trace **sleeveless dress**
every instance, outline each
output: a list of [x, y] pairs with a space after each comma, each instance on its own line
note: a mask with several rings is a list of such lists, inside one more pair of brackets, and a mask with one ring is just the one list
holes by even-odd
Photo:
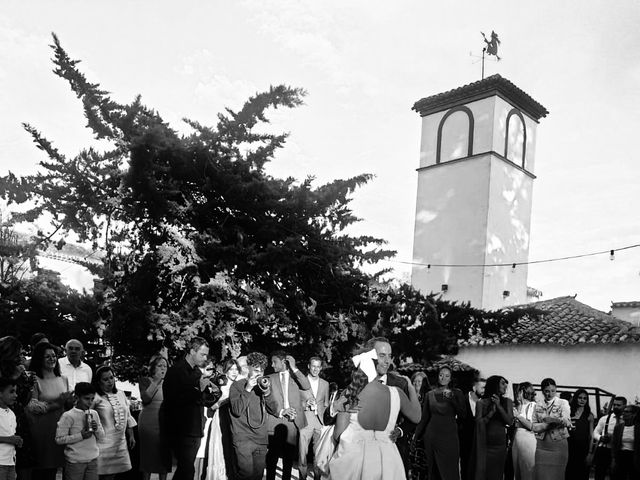
[[[35, 465], [29, 465], [37, 468], [48, 469], [62, 467], [64, 464], [64, 447], [56, 444], [55, 439], [57, 423], [64, 411], [63, 406], [54, 410], [51, 410], [44, 414], [30, 414], [30, 431], [35, 459]], [[61, 376], [44, 379], [36, 376], [35, 393], [34, 398], [42, 402], [53, 402], [58, 400], [62, 394], [67, 392], [68, 388], [66, 378]]]
[[462, 411], [462, 404], [464, 400], [460, 391], [452, 388], [453, 396], [453, 401], [444, 400], [443, 394], [432, 391], [428, 392], [425, 406], [429, 411], [430, 418], [427, 425], [424, 437], [425, 450], [428, 468], [428, 478], [438, 478], [436, 472], [438, 472], [442, 480], [460, 480], [458, 427], [457, 417]]
[[400, 398], [397, 388], [389, 388], [390, 396], [390, 410], [388, 422], [384, 431], [366, 430], [358, 423], [358, 412], [351, 414], [349, 424], [340, 437], [340, 441], [333, 457], [329, 463], [330, 478], [334, 480], [406, 480], [404, 466], [396, 445], [390, 440], [389, 436], [394, 429], [400, 408]]
[[[171, 455], [166, 443], [160, 433], [160, 410], [163, 400], [162, 382], [149, 402], [144, 404], [138, 419], [138, 433], [140, 449], [140, 457], [139, 468], [141, 472], [164, 474], [171, 471]], [[151, 380], [145, 377], [140, 379], [140, 392], [148, 390]]]

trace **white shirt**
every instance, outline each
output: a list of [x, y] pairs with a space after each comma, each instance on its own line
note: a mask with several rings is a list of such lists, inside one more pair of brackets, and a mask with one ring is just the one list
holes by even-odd
[[[17, 426], [15, 414], [10, 408], [0, 408], [0, 436], [11, 436], [15, 435]], [[14, 445], [7, 443], [0, 443], [0, 466], [8, 466], [15, 465], [15, 456], [16, 448]]]
[[469, 402], [471, 411], [474, 417], [475, 417], [476, 409], [476, 405], [478, 400], [478, 396], [474, 393], [476, 392], [471, 391], [470, 393], [469, 391], [468, 398]]
[[61, 375], [67, 378], [69, 387], [69, 391], [73, 391], [77, 383], [82, 382], [91, 382], [93, 373], [90, 367], [85, 363], [81, 361], [79, 367], [74, 367], [70, 362], [66, 356], [59, 359], [58, 362], [60, 367]]
[[[594, 430], [593, 435], [594, 440], [599, 443], [600, 437], [605, 434], [605, 430], [609, 437], [611, 438], [613, 434], [614, 427], [617, 425], [618, 417], [612, 413], [611, 415], [607, 414], [600, 418]], [[599, 445], [607, 448], [611, 448], [611, 441], [608, 443]], [[607, 421], [608, 417], [610, 419], [607, 426]]]
[[378, 378], [378, 380], [379, 382], [385, 385], [387, 384], [387, 378], [388, 378], [387, 374], [385, 374]]
[[310, 375], [307, 376], [311, 386], [311, 390], [313, 394], [314, 398], [317, 398], [318, 393], [319, 381], [319, 377], [315, 377], [315, 378]]
[[623, 451], [634, 451], [634, 442], [635, 436], [634, 432], [635, 426], [623, 426], [622, 441], [622, 447], [621, 445]]

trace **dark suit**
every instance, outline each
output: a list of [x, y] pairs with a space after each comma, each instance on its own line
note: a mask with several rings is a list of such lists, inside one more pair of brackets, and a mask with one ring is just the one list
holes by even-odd
[[[290, 480], [292, 465], [297, 453], [298, 431], [306, 426], [302, 396], [301, 391], [309, 390], [310, 386], [308, 379], [298, 370], [294, 373], [289, 369], [288, 394], [288, 405], [296, 410], [296, 416], [293, 422], [283, 417], [268, 415], [269, 447], [266, 460], [267, 470], [267, 480], [274, 480], [278, 457], [283, 459], [283, 469], [282, 480]], [[280, 372], [269, 375], [272, 387], [272, 394], [278, 403], [280, 412], [285, 408], [285, 404]]]
[[[399, 413], [396, 426], [402, 429], [404, 435], [396, 440], [396, 444], [404, 465], [406, 473], [410, 469], [409, 452], [409, 446], [410, 440], [416, 428], [416, 424], [408, 420], [405, 416]], [[408, 382], [393, 372], [389, 372], [387, 375], [386, 385], [400, 388], [409, 398], [409, 391]]]
[[184, 358], [168, 369], [163, 384], [163, 392], [164, 398], [161, 410], [162, 433], [168, 441], [177, 462], [177, 466], [173, 479], [178, 480], [193, 480], [195, 472], [194, 463], [203, 433], [205, 420], [204, 415], [204, 408], [212, 406], [220, 395], [208, 390], [201, 391], [200, 386], [201, 372], [199, 368], [191, 366]]
[[475, 418], [475, 411], [472, 410], [469, 398], [469, 393], [465, 393], [465, 399], [464, 406], [466, 414], [463, 419], [459, 420], [459, 436], [460, 452], [461, 474], [461, 478], [465, 480], [469, 477], [469, 466], [471, 462], [471, 457], [474, 443], [476, 423]]
[[[319, 439], [325, 411], [329, 406], [329, 386], [328, 382], [320, 378], [318, 382], [317, 394], [314, 396], [312, 388], [301, 392], [307, 425], [299, 431], [299, 469], [301, 476], [306, 474], [307, 470], [307, 457], [310, 443], [313, 438], [315, 445]], [[316, 411], [306, 406], [306, 401], [311, 398], [314, 398], [316, 402]]]

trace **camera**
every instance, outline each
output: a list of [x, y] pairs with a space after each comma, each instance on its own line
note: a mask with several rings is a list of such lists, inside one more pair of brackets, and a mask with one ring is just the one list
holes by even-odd
[[264, 376], [257, 378], [257, 384], [259, 387], [263, 392], [269, 389], [271, 385], [271, 382], [269, 378], [265, 376]]
[[225, 373], [215, 372], [212, 376], [210, 380], [210, 382], [220, 388], [227, 385], [229, 380], [228, 379]]

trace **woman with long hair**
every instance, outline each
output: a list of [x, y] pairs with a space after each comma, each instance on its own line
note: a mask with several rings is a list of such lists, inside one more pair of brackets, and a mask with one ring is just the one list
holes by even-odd
[[423, 403], [422, 418], [416, 429], [415, 438], [419, 440], [423, 437], [429, 479], [460, 480], [460, 471], [459, 462], [460, 458], [457, 420], [463, 419], [466, 413], [464, 395], [459, 389], [450, 387], [452, 376], [452, 370], [446, 366], [442, 366], [438, 371], [438, 382], [436, 387], [427, 393]]
[[64, 447], [56, 444], [55, 439], [57, 423], [65, 409], [70, 403], [72, 397], [68, 390], [68, 383], [66, 377], [61, 376], [55, 347], [48, 343], [39, 343], [34, 350], [30, 365], [31, 370], [35, 373], [36, 377], [31, 400], [27, 408], [29, 417], [34, 457], [34, 462], [32, 475], [35, 480], [55, 480], [57, 470], [64, 465]]
[[205, 449], [204, 473], [201, 478], [208, 480], [223, 480], [236, 478], [233, 458], [234, 452], [230, 429], [229, 393], [231, 386], [240, 373], [240, 367], [236, 359], [229, 359], [223, 365], [223, 376], [218, 377], [217, 384], [222, 393], [221, 397], [213, 406], [208, 409], [208, 416], [213, 416], [205, 436], [207, 443]]
[[487, 379], [483, 398], [477, 402], [476, 406], [475, 465], [475, 480], [502, 480], [504, 473], [507, 455], [507, 432], [506, 427], [513, 423], [513, 405], [511, 399], [505, 397], [508, 382], [504, 377], [495, 375]]
[[568, 448], [567, 439], [569, 435], [567, 427], [571, 426], [571, 416], [569, 402], [556, 396], [556, 382], [551, 378], [544, 378], [541, 383], [543, 399], [536, 404], [533, 419], [533, 430], [537, 439], [535, 459], [535, 480], [564, 480], [566, 467], [568, 459]]
[[98, 445], [100, 452], [98, 459], [98, 473], [101, 480], [113, 480], [116, 474], [131, 470], [131, 462], [128, 450], [133, 448], [135, 444], [133, 428], [137, 424], [130, 414], [128, 401], [124, 393], [116, 388], [116, 383], [112, 366], [104, 365], [97, 369], [92, 381], [97, 393], [93, 407], [97, 412], [105, 432], [103, 439], [98, 441]]
[[16, 450], [16, 469], [19, 480], [29, 480], [35, 461], [33, 454], [33, 448], [28, 417], [26, 409], [31, 399], [36, 377], [25, 370], [25, 360], [22, 344], [16, 337], [10, 336], [0, 337], [0, 377], [13, 379], [16, 383], [17, 399], [12, 408], [16, 416], [17, 425], [15, 433], [23, 439], [22, 447]]
[[377, 357], [375, 349], [354, 356], [352, 360], [355, 366], [350, 383], [337, 403], [338, 412], [334, 432], [334, 438], [339, 444], [329, 463], [329, 472], [332, 479], [339, 480], [366, 480], [370, 479], [387, 480], [402, 480], [406, 479], [404, 466], [396, 445], [390, 440], [390, 434], [394, 430], [399, 411], [412, 422], [417, 423], [420, 419], [420, 405], [414, 388], [408, 378], [404, 377], [408, 383], [409, 397], [397, 387], [391, 387], [376, 381], [377, 374], [374, 362]]
[[516, 426], [512, 449], [513, 467], [515, 480], [534, 480], [534, 475], [536, 440], [533, 430], [533, 415], [535, 408], [535, 390], [530, 382], [523, 382], [518, 385], [514, 407], [515, 428]]
[[587, 391], [583, 389], [579, 389], [573, 394], [570, 404], [570, 408], [572, 427], [569, 432], [568, 445], [568, 461], [565, 478], [568, 480], [589, 480], [589, 468], [586, 462], [586, 458], [589, 452], [594, 428], [594, 417], [591, 412], [589, 402], [589, 397]]
[[160, 409], [163, 399], [162, 385], [168, 368], [168, 360], [159, 353], [151, 357], [148, 368], [148, 375], [139, 379], [139, 386], [143, 408], [138, 419], [138, 435], [140, 447], [140, 463], [139, 468], [142, 473], [143, 480], [149, 480], [152, 473], [158, 474], [160, 480], [165, 480], [171, 469], [171, 454], [169, 449], [160, 433]]

